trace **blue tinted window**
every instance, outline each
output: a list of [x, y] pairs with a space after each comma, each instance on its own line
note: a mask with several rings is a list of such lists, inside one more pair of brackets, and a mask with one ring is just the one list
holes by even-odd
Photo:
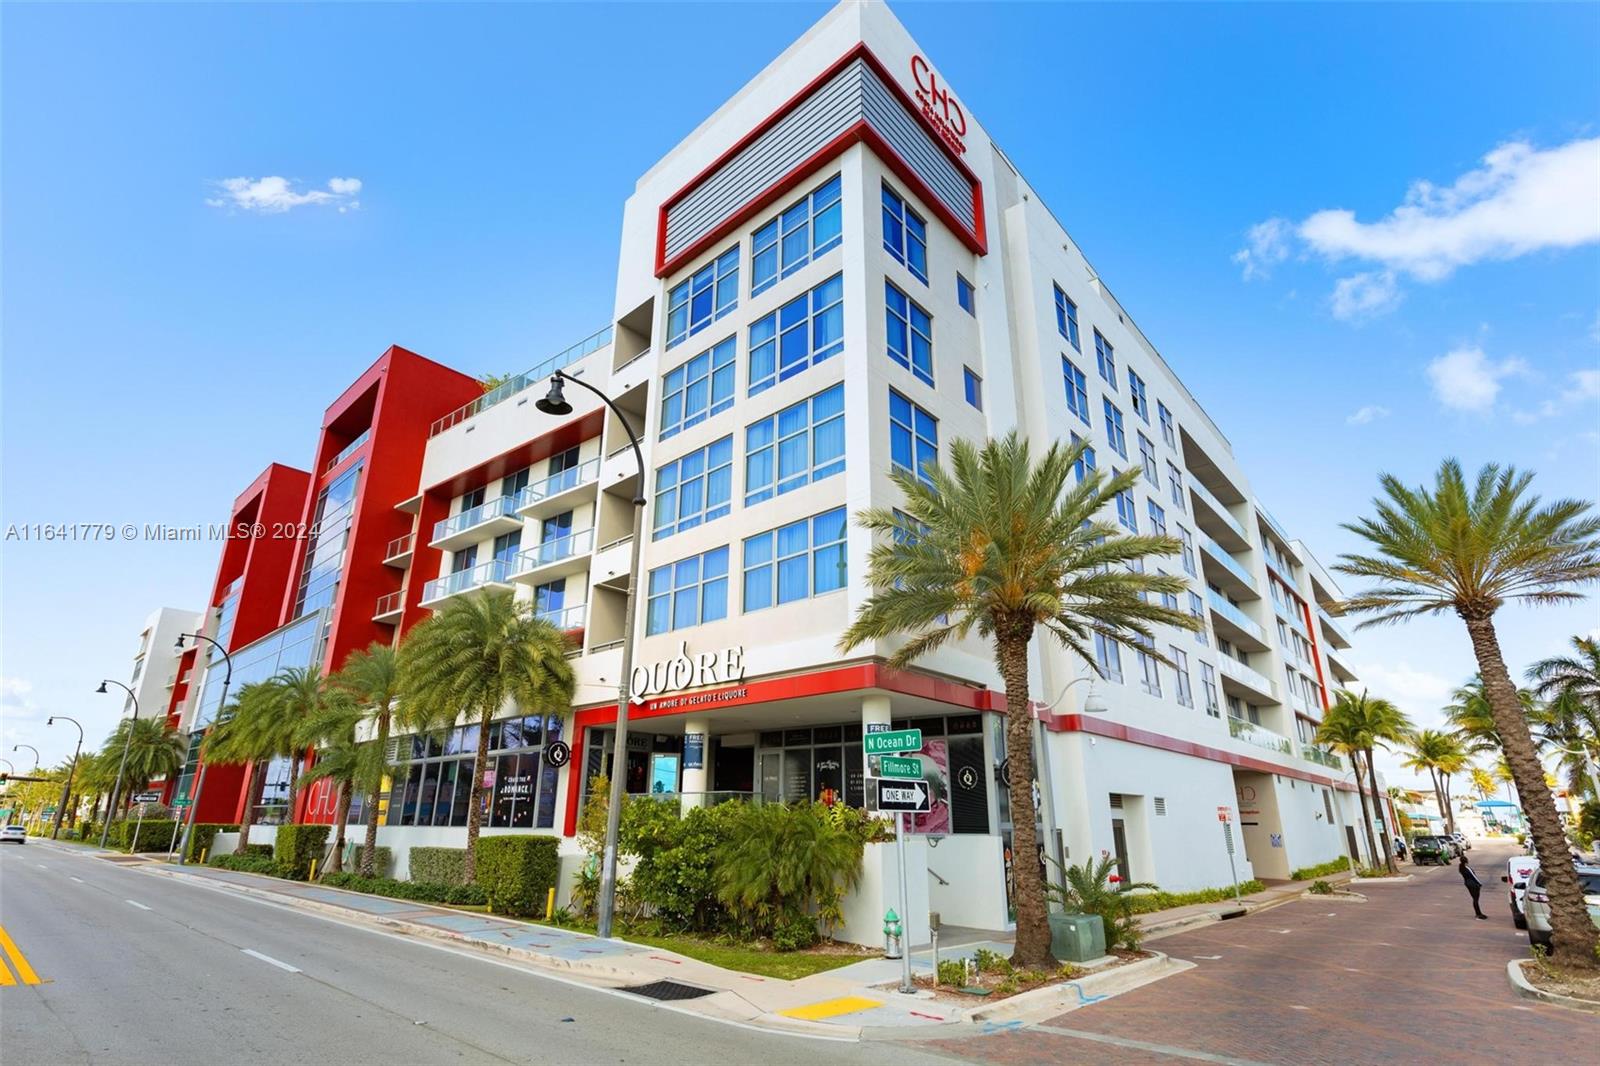
[[660, 539], [727, 515], [731, 506], [733, 438], [729, 435], [657, 468], [654, 504], [653, 539]]
[[744, 612], [750, 612], [774, 605], [788, 603], [843, 588], [847, 579], [845, 547], [847, 519], [845, 508], [841, 507], [744, 540], [743, 571]]
[[[1080, 484], [1090, 472], [1096, 469], [1096, 457], [1093, 446], [1083, 448], [1085, 449], [1075, 464], [1076, 479]], [[1071, 440], [1074, 445], [1078, 444], [1084, 440], [1075, 433], [1071, 433]]]
[[749, 395], [755, 395], [781, 380], [785, 380], [842, 351], [843, 288], [842, 275], [836, 275], [751, 325], [749, 337]]
[[734, 393], [736, 338], [730, 337], [664, 375], [661, 407], [660, 439], [666, 439], [732, 406]]
[[839, 244], [841, 240], [841, 179], [837, 175], [754, 232], [752, 244], [752, 297]]
[[1112, 447], [1123, 458], [1127, 457], [1126, 445], [1122, 414], [1118, 408], [1113, 405], [1109, 399], [1103, 399], [1106, 432]]
[[845, 466], [844, 447], [843, 387], [842, 383], [749, 426], [746, 431], [746, 507], [843, 471]]
[[1150, 414], [1145, 383], [1130, 367], [1128, 373], [1129, 389], [1132, 407], [1137, 415], [1146, 423], [1150, 423]]
[[982, 379], [969, 368], [964, 368], [964, 391], [966, 402], [973, 407], [979, 410], [983, 410]]
[[740, 246], [735, 245], [669, 292], [666, 336], [669, 349], [737, 307]]
[[889, 393], [891, 462], [894, 466], [915, 472], [920, 480], [931, 482], [926, 468], [937, 463], [937, 419], [892, 388]]
[[887, 349], [890, 357], [929, 385], [934, 384], [931, 333], [931, 316], [890, 282], [886, 284], [886, 319]]
[[971, 282], [958, 273], [956, 279], [957, 296], [959, 306], [968, 313], [975, 315], [975, 291]]
[[1114, 351], [1112, 346], [1098, 331], [1094, 331], [1097, 365], [1101, 377], [1115, 390], [1118, 386]]
[[1061, 335], [1069, 341], [1075, 350], [1081, 351], [1079, 336], [1076, 304], [1058, 286], [1054, 286], [1054, 292], [1057, 326]]
[[927, 282], [926, 222], [911, 209], [902, 198], [885, 185], [882, 190], [884, 242], [886, 250], [897, 260], [907, 266], [913, 275], [923, 282]]
[[726, 618], [729, 548], [721, 547], [650, 571], [647, 584], [647, 636]]
[[1070, 411], [1086, 424], [1090, 424], [1085, 374], [1064, 355], [1062, 360], [1067, 403]]

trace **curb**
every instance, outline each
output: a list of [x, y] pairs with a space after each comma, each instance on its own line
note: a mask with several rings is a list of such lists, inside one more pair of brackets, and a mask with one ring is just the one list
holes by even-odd
[[1040, 1020], [1089, 1005], [1097, 1000], [1117, 995], [1142, 985], [1192, 968], [1193, 964], [1172, 960], [1166, 953], [1152, 951], [1151, 957], [1060, 984], [1033, 990], [1011, 997], [990, 1008], [981, 1008], [966, 1015], [966, 1021], [976, 1024], [1023, 1020], [1034, 1014]]
[[1414, 879], [1414, 875], [1409, 873], [1392, 877], [1371, 878], [1353, 877], [1347, 882], [1348, 884], [1375, 885], [1407, 883]]
[[1520, 997], [1547, 1002], [1565, 1009], [1594, 1014], [1600, 1014], [1600, 1002], [1573, 997], [1547, 991], [1532, 985], [1523, 972], [1523, 967], [1534, 961], [1527, 959], [1513, 959], [1507, 962], [1507, 974], [1511, 984]]

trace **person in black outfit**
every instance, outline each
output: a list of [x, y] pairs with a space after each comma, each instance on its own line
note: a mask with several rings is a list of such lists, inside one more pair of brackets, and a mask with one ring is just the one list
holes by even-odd
[[1481, 920], [1487, 920], [1487, 916], [1482, 912], [1479, 902], [1482, 882], [1468, 864], [1466, 856], [1462, 854], [1459, 860], [1459, 871], [1470, 894], [1474, 911], [1477, 918]]

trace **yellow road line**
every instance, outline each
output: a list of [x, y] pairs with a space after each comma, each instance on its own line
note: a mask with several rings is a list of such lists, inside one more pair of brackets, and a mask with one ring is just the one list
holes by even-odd
[[0, 950], [2, 948], [24, 984], [35, 985], [40, 983], [40, 979], [4, 928], [0, 925]]
[[806, 1020], [819, 1020], [845, 1014], [882, 1006], [882, 1002], [856, 996], [850, 996], [820, 1002], [779, 1012], [783, 1016]]
[[11, 973], [10, 969], [0, 962], [0, 987], [13, 986], [16, 984], [16, 980]]

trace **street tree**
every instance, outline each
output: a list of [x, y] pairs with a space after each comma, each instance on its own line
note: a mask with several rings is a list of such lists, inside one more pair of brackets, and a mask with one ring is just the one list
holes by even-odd
[[1466, 755], [1455, 736], [1438, 730], [1424, 729], [1409, 734], [1404, 743], [1408, 754], [1403, 764], [1406, 768], [1419, 772], [1426, 771], [1429, 775], [1438, 808], [1446, 820], [1448, 831], [1454, 832], [1456, 828], [1448, 792], [1447, 779], [1451, 774], [1458, 773], [1465, 767]]
[[[403, 715], [400, 696], [398, 655], [394, 647], [374, 641], [368, 648], [351, 652], [334, 678], [336, 684], [350, 693], [370, 717], [374, 730], [374, 744], [383, 756], [377, 767], [363, 763], [353, 784], [365, 793], [365, 834], [359, 867], [362, 876], [373, 876], [376, 851], [380, 795], [384, 778], [391, 770], [386, 764], [391, 729], [397, 715]], [[370, 775], [376, 768], [376, 778]]]

